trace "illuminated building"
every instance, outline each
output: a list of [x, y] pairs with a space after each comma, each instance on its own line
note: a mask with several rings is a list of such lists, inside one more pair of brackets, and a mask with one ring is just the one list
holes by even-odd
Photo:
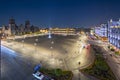
[[26, 21], [25, 22], [25, 32], [28, 33], [30, 32], [30, 26], [31, 28], [30, 23], [30, 21], [28, 20]]
[[2, 27], [0, 27], [0, 35], [2, 32]]
[[25, 21], [25, 25], [22, 24], [18, 26], [15, 24], [15, 19], [11, 18], [9, 20], [9, 25], [8, 26], [4, 26], [3, 24], [1, 33], [3, 33], [8, 36], [20, 35], [33, 33], [38, 32], [39, 32], [39, 27], [35, 26], [31, 25], [33, 26], [30, 26], [30, 21], [29, 20]]
[[109, 42], [117, 48], [120, 49], [120, 20], [118, 21], [114, 21], [110, 20], [108, 23], [108, 36]]
[[19, 35], [24, 34], [24, 25], [22, 24], [20, 24], [18, 28], [19, 30], [19, 34], [21, 34]]
[[48, 29], [40, 29], [40, 33], [48, 33]]
[[8, 36], [11, 35], [11, 28], [8, 26], [2, 25], [2, 33]]
[[10, 33], [8, 34], [10, 35], [14, 34], [15, 36], [16, 32], [16, 28], [15, 19], [11, 18], [10, 20], [9, 18], [9, 24], [8, 29]]
[[42, 33], [46, 33], [44, 34], [51, 32], [51, 34], [66, 34], [64, 35], [74, 34], [75, 33], [75, 29], [73, 28], [49, 28], [51, 29], [47, 28], [49, 29], [46, 28], [44, 29], [40, 29], [41, 34]]
[[101, 40], [106, 41], [107, 39], [107, 27], [108, 29], [107, 24], [101, 24], [100, 27], [95, 27], [94, 31], [95, 29], [95, 35], [99, 37]]
[[74, 34], [75, 33], [75, 29], [73, 28], [52, 28], [51, 31], [52, 34], [67, 34], [65, 35]]
[[91, 28], [90, 30], [90, 34], [93, 35], [94, 35], [95, 31], [94, 32], [94, 28]]

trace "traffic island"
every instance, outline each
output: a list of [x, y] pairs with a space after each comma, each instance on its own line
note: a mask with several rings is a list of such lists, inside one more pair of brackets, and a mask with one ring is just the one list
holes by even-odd
[[93, 64], [94, 65], [92, 65], [85, 69], [81, 70], [83, 72], [90, 75], [95, 77], [101, 80], [116, 80], [116, 79], [113, 73], [108, 65], [102, 55], [103, 54], [98, 54], [97, 53], [96, 58]]
[[73, 74], [71, 71], [64, 71], [60, 69], [51, 69], [41, 68], [39, 71], [44, 74], [54, 79], [55, 80], [72, 80]]

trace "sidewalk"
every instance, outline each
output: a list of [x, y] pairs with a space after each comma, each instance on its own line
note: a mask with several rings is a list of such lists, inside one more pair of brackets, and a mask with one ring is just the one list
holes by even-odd
[[87, 74], [83, 73], [78, 70], [76, 70], [72, 72], [74, 73], [72, 74], [75, 74], [73, 80], [100, 80], [96, 78]]
[[[74, 70], [72, 70], [73, 74], [76, 74], [73, 76], [73, 80], [100, 80], [98, 79], [93, 76], [91, 76], [87, 74], [80, 72], [80, 68], [81, 69], [85, 68], [91, 65], [94, 61], [94, 58], [96, 57], [91, 57], [93, 58], [88, 60], [91, 62], [89, 62], [84, 66], [82, 66]], [[89, 50], [91, 51], [86, 54], [89, 54], [94, 53], [92, 49]], [[77, 75], [77, 76], [76, 77], [76, 75]]]

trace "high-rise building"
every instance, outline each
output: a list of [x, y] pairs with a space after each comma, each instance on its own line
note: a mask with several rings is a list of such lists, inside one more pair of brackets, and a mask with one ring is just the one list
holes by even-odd
[[15, 19], [11, 18], [9, 20], [9, 25], [8, 29], [10, 32], [9, 36], [10, 35], [15, 35], [16, 33], [16, 28]]
[[28, 20], [26, 21], [25, 22], [25, 32], [28, 33], [30, 32], [30, 21]]
[[19, 30], [19, 34], [24, 34], [24, 25], [22, 24], [20, 24], [18, 28]]

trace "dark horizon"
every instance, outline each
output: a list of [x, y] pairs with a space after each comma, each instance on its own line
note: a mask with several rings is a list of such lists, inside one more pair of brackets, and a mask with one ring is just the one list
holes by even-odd
[[13, 16], [17, 25], [24, 24], [26, 20], [30, 20], [31, 25], [34, 25], [40, 27], [51, 27], [49, 26], [56, 27], [89, 27], [98, 25], [102, 23], [107, 23], [107, 21], [111, 19], [116, 20], [118, 20], [120, 17], [120, 4], [119, 6], [120, 1], [118, 0], [81, 0], [50, 0], [52, 1], [46, 0], [43, 1], [39, 0], [25, 0], [27, 1], [21, 0], [10, 0], [12, 1], [6, 0], [1, 0], [0, 5], [0, 14], [1, 12], [0, 19], [0, 26], [4, 25], [8, 25], [9, 21], [9, 19]]

